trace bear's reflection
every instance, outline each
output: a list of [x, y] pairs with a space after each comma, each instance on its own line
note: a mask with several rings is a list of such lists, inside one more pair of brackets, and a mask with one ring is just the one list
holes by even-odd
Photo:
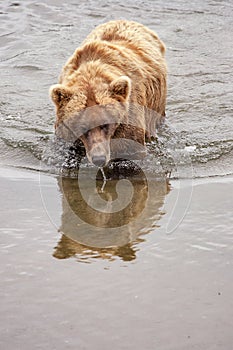
[[[76, 256], [78, 260], [87, 261], [91, 258], [99, 258], [113, 260], [118, 257], [125, 261], [129, 261], [135, 259], [139, 243], [145, 240], [141, 236], [152, 231], [162, 214], [161, 210], [163, 205], [165, 196], [169, 191], [168, 179], [152, 179], [145, 175], [142, 170], [137, 167], [131, 168], [114, 166], [104, 171], [108, 179], [105, 183], [100, 177], [100, 171], [97, 175], [98, 180], [87, 172], [77, 178], [61, 177], [58, 181], [58, 185], [62, 195], [62, 206], [63, 210], [60, 230], [62, 236], [53, 254], [56, 258], [63, 259]], [[127, 179], [123, 181], [118, 181], [122, 179]]]

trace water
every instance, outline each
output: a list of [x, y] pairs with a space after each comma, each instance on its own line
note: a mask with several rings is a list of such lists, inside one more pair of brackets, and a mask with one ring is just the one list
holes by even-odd
[[[54, 108], [48, 97], [48, 88], [56, 82], [62, 66], [75, 49], [96, 25], [115, 18], [131, 19], [144, 23], [156, 31], [167, 46], [167, 60], [169, 70], [167, 116], [164, 148], [166, 148], [168, 139], [172, 148], [187, 147], [194, 167], [194, 176], [203, 176], [232, 173], [233, 125], [233, 111], [231, 103], [233, 99], [232, 68], [233, 49], [231, 40], [233, 7], [229, 2], [207, 1], [187, 5], [186, 1], [164, 1], [118, 2], [85, 1], [74, 2], [50, 1], [42, 2], [25, 0], [17, 2], [3, 1], [0, 5], [1, 24], [0, 53], [1, 94], [0, 99], [0, 132], [1, 152], [0, 161], [5, 164], [37, 169], [41, 167], [40, 160], [44, 150], [50, 148], [49, 143], [53, 137]], [[158, 158], [155, 146], [155, 155], [153, 159]], [[164, 138], [163, 131], [158, 135]], [[150, 163], [153, 171], [153, 161]]]
[[[1, 211], [0, 244], [1, 305], [0, 348], [5, 349], [94, 349], [162, 349], [166, 350], [197, 349], [220, 350], [231, 349], [232, 341], [232, 309], [233, 305], [232, 296], [233, 285], [232, 272], [232, 203], [233, 177], [220, 177], [195, 180], [192, 187], [192, 200], [184, 218], [176, 231], [166, 235], [166, 229], [179, 192], [190, 187], [188, 180], [183, 180], [182, 190], [174, 179], [170, 191], [165, 191], [164, 182], [158, 183], [150, 202], [154, 206], [146, 209], [144, 219], [135, 224], [137, 230], [133, 232], [133, 222], [126, 231], [104, 236], [100, 231], [91, 236], [90, 230], [83, 230], [87, 223], [77, 226], [71, 211], [57, 185], [57, 179], [41, 173], [40, 182], [36, 172], [0, 168]], [[65, 178], [65, 196], [76, 196], [71, 186], [75, 186], [75, 179]], [[124, 246], [115, 246], [109, 249], [100, 249], [100, 243], [115, 243], [124, 243]], [[66, 234], [68, 229], [71, 236], [62, 234], [62, 229]], [[84, 244], [90, 243], [96, 247], [89, 247]], [[181, 203], [179, 210], [184, 211]], [[131, 237], [135, 241], [129, 244]]]
[[[233, 5], [228, 1], [136, 1], [64, 1], [2, 0], [0, 4], [0, 173], [1, 241], [0, 245], [1, 305], [0, 347], [4, 349], [126, 349], [144, 350], [159, 349], [170, 350], [190, 349], [223, 350], [232, 348], [232, 280], [232, 261], [233, 119], [233, 74], [232, 70], [233, 54], [232, 36], [233, 28]], [[48, 96], [49, 87], [56, 82], [63, 64], [90, 31], [98, 24], [119, 18], [135, 20], [144, 23], [156, 31], [167, 46], [167, 60], [169, 69], [167, 114], [166, 123], [159, 131], [157, 140], [148, 146], [148, 156], [142, 161], [135, 162], [133, 170], [128, 161], [113, 165], [103, 172], [95, 167], [87, 166], [84, 158], [79, 171], [75, 170], [75, 150], [71, 145], [54, 141], [54, 107]]]

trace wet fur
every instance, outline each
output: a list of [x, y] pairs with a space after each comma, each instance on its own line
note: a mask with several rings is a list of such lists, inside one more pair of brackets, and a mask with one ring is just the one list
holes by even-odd
[[[145, 110], [152, 110], [152, 117], [157, 119], [156, 124], [165, 117], [166, 91], [167, 93], [166, 82], [167, 71], [164, 57], [165, 49], [164, 45], [155, 33], [141, 24], [130, 21], [119, 20], [106, 23], [97, 27], [86, 39], [67, 62], [62, 71], [59, 83], [51, 88], [50, 93], [55, 104], [57, 117], [55, 127], [57, 128], [85, 110], [90, 110], [86, 115], [87, 120], [93, 121], [99, 113], [95, 113], [95, 106], [110, 106], [116, 115], [113, 122], [108, 123], [115, 126], [111, 128], [111, 133], [103, 133], [97, 125], [91, 135], [103, 142], [112, 138], [132, 139], [144, 145], [146, 136], [149, 140], [154, 135], [154, 131], [149, 124], [153, 124], [146, 115]], [[89, 141], [83, 132], [82, 140], [91, 161], [92, 148], [88, 147]], [[75, 121], [82, 127], [83, 119], [78, 117]], [[62, 137], [62, 127], [59, 133]], [[104, 120], [102, 124], [107, 124]]]

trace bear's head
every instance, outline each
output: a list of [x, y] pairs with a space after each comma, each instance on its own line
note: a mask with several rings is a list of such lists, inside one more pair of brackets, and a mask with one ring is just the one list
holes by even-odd
[[110, 159], [110, 141], [114, 136], [118, 127], [122, 124], [127, 124], [127, 118], [128, 104], [131, 91], [131, 80], [126, 76], [121, 76], [108, 83], [101, 80], [94, 83], [88, 82], [81, 84], [73, 84], [72, 82], [64, 84], [58, 84], [51, 87], [50, 92], [51, 97], [56, 107], [56, 121], [55, 126], [57, 136], [65, 139], [68, 141], [75, 141], [79, 139], [83, 142], [88, 160], [97, 166], [101, 167], [107, 164]]

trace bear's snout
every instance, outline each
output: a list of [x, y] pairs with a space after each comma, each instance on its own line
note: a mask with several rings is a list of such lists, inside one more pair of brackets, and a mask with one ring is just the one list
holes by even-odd
[[101, 155], [99, 156], [93, 156], [92, 159], [92, 163], [97, 166], [100, 167], [102, 167], [106, 165], [107, 161], [106, 157], [105, 155]]
[[110, 138], [115, 129], [115, 126], [110, 128], [107, 124], [105, 124], [91, 129], [80, 137], [84, 145], [89, 162], [96, 166], [101, 167], [105, 166], [110, 160]]
[[109, 142], [105, 141], [105, 142], [96, 143], [86, 152], [88, 160], [93, 164], [96, 166], [101, 167], [105, 166], [110, 160], [110, 146]]

